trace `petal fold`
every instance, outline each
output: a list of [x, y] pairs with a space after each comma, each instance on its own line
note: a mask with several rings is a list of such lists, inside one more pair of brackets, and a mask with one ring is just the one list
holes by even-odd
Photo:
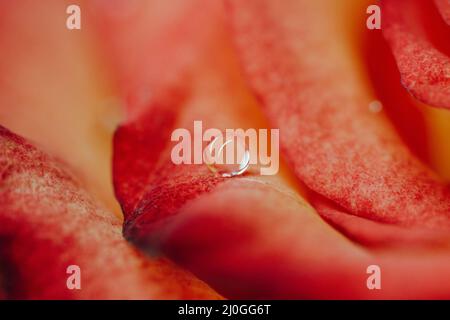
[[[449, 52], [441, 51], [426, 35], [427, 30], [423, 30], [424, 18], [421, 18], [421, 9], [425, 4], [428, 8], [434, 7], [431, 2], [419, 0], [404, 1], [382, 0], [383, 22], [383, 33], [391, 47], [401, 74], [403, 84], [412, 95], [422, 102], [437, 107], [450, 109], [450, 61]], [[431, 35], [443, 33], [443, 37], [437, 40], [439, 45], [448, 50], [448, 45], [450, 37], [450, 30], [447, 25], [443, 24], [438, 28], [428, 31]]]
[[[370, 112], [368, 106], [375, 99], [370, 92], [369, 86], [359, 74], [359, 64], [355, 57], [354, 46], [346, 35], [353, 32], [353, 28], [341, 30], [347, 25], [346, 15], [338, 10], [347, 10], [350, 20], [352, 4], [336, 6], [336, 10], [326, 10], [327, 1], [285, 1], [281, 4], [269, 1], [232, 1], [228, 2], [230, 22], [236, 45], [248, 82], [263, 106], [266, 114], [274, 126], [282, 128], [281, 139], [284, 151], [297, 176], [311, 189], [340, 205], [353, 214], [377, 221], [408, 226], [417, 225], [425, 228], [449, 230], [450, 224], [450, 194], [447, 188], [407, 150], [384, 117]], [[321, 20], [315, 19], [318, 11], [327, 13]]]
[[[220, 298], [217, 294], [191, 275], [183, 271], [165, 258], [148, 258], [126, 242], [122, 237], [120, 220], [111, 213], [107, 212], [87, 194], [63, 165], [38, 150], [23, 139], [0, 126], [0, 220], [0, 261], [2, 262], [0, 279], [8, 279], [8, 286], [4, 287], [6, 297], [15, 299], [202, 299]], [[69, 276], [66, 271], [69, 265], [78, 265], [81, 271], [81, 290], [69, 290], [66, 283]]]

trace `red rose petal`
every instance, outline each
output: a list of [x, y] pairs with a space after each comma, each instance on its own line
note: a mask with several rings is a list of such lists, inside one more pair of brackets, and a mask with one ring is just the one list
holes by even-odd
[[[402, 78], [402, 83], [408, 90], [412, 94], [419, 100], [427, 104], [439, 107], [450, 108], [450, 59], [447, 52], [442, 52], [431, 43], [424, 32], [420, 27], [422, 20], [417, 20], [420, 15], [420, 11], [424, 4], [421, 0], [400, 1], [392, 0], [382, 0], [383, 24], [383, 33], [390, 44], [398, 65]], [[442, 38], [442, 45], [448, 47], [450, 31], [447, 26], [440, 28], [445, 30], [435, 29], [431, 31], [437, 33], [446, 32], [446, 37]], [[432, 7], [432, 3], [427, 2], [428, 7]]]
[[[84, 192], [76, 181], [59, 164], [7, 130], [0, 128], [0, 223], [0, 244], [1, 278], [8, 278], [8, 286], [4, 288], [7, 298], [34, 299], [150, 299], [218, 298], [216, 294], [205, 285], [176, 267], [170, 262], [164, 259], [149, 259], [137, 251], [122, 238], [120, 220], [102, 209]], [[81, 267], [81, 290], [69, 290], [66, 286], [67, 277], [66, 268], [73, 264]]]
[[[368, 110], [369, 103], [374, 99], [369, 93], [364, 81], [356, 72], [358, 64], [352, 63], [354, 55], [344, 32], [336, 32], [343, 23], [345, 16], [321, 9], [322, 2], [294, 1], [284, 1], [282, 5], [276, 2], [264, 1], [229, 1], [230, 20], [239, 53], [249, 82], [264, 106], [266, 113], [274, 125], [281, 128], [281, 139], [285, 152], [297, 175], [308, 187], [341, 205], [352, 213], [378, 221], [404, 225], [417, 225], [428, 228], [448, 229], [450, 225], [450, 193], [430, 172], [419, 163], [403, 145], [386, 121]], [[320, 10], [330, 13], [319, 21], [314, 14]]]
[[84, 2], [77, 1], [81, 9], [81, 30], [67, 30], [66, 25], [68, 1], [51, 0], [43, 2], [28, 0], [19, 1], [0, 1], [0, 81], [0, 123], [18, 134], [39, 144], [42, 149], [70, 164], [74, 172], [89, 192], [94, 195], [119, 216], [121, 216], [120, 208], [115, 198], [112, 186], [111, 161], [112, 152], [111, 142], [114, 131], [121, 119], [122, 110], [103, 62], [98, 55], [97, 45], [92, 38], [92, 29], [87, 22]]
[[450, 237], [447, 231], [441, 232], [426, 230], [419, 228], [407, 228], [399, 226], [380, 223], [346, 213], [323, 199], [314, 199], [313, 202], [315, 208], [323, 218], [343, 234], [354, 241], [369, 247], [380, 248], [394, 248], [401, 247], [410, 249], [419, 247], [430, 248], [442, 247], [446, 248], [450, 248]]
[[[168, 164], [157, 169], [151, 182], [140, 204], [132, 214], [126, 216], [125, 235], [146, 251], [161, 251], [173, 258], [176, 262], [192, 271], [226, 296], [232, 298], [344, 298], [421, 297], [422, 281], [408, 293], [401, 288], [410, 280], [402, 277], [395, 260], [376, 257], [367, 260], [354, 257], [355, 246], [349, 243], [318, 219], [315, 212], [301, 201], [292, 191], [260, 178], [246, 177], [222, 181], [214, 177], [201, 166], [172, 166]], [[374, 247], [388, 247], [385, 241], [390, 240], [390, 247], [427, 248], [445, 248], [449, 241], [434, 234], [420, 230], [411, 234], [407, 230], [396, 226], [386, 226], [362, 219], [343, 232], [356, 240]], [[388, 290], [380, 294], [366, 290], [364, 276], [365, 268], [372, 263], [392, 263], [389, 272], [394, 274], [387, 285]], [[432, 281], [431, 288], [424, 297], [441, 297], [448, 293], [448, 288], [440, 288], [440, 280], [433, 279], [432, 272], [426, 271], [424, 278]], [[328, 268], [321, 266], [327, 254], [341, 252], [348, 259], [339, 266], [332, 265]], [[429, 261], [430, 266], [438, 261], [437, 269], [444, 269], [450, 262], [437, 255]], [[336, 249], [341, 242], [348, 244], [348, 249]], [[297, 255], [302, 256], [302, 263], [290, 258]], [[347, 223], [339, 223], [341, 231], [346, 227]], [[420, 257], [412, 259], [413, 265], [420, 261]], [[328, 282], [332, 289], [324, 289]], [[313, 243], [312, 247], [307, 249], [307, 243]], [[297, 247], [292, 243], [305, 243]], [[168, 158], [161, 163], [169, 163]], [[363, 256], [370, 253], [359, 252]]]
[[[278, 178], [256, 177], [252, 174], [232, 179], [222, 179], [211, 174], [204, 165], [175, 166], [170, 159], [171, 146], [167, 132], [175, 128], [191, 129], [193, 120], [203, 120], [205, 128], [259, 127], [255, 123], [256, 112], [251, 98], [248, 94], [226, 46], [217, 46], [224, 40], [219, 34], [216, 41], [199, 60], [206, 63], [195, 64], [185, 88], [186, 96], [179, 100], [168, 100], [165, 94], [154, 96], [153, 102], [147, 105], [147, 109], [118, 129], [115, 140], [115, 175], [119, 180], [139, 179], [137, 191], [139, 195], [127, 208], [124, 230], [126, 236], [148, 252], [161, 250], [229, 297], [236, 298], [403, 298], [440, 298], [449, 296], [450, 288], [441, 282], [450, 279], [448, 269], [450, 263], [447, 253], [431, 255], [425, 251], [418, 251], [409, 258], [401, 251], [372, 254], [339, 234], [318, 217], [315, 211], [304, 202]], [[382, 265], [383, 291], [369, 291], [366, 286], [366, 267], [371, 264]], [[157, 144], [158, 157], [148, 154], [145, 146]], [[125, 157], [123, 151], [129, 140], [133, 146]], [[117, 192], [126, 194], [122, 184], [116, 183]], [[171, 121], [154, 121], [156, 114]], [[422, 276], [411, 284], [410, 278], [416, 274]], [[402, 148], [403, 158], [409, 159], [409, 154]], [[154, 136], [161, 130], [166, 139]], [[137, 172], [132, 168], [139, 163], [143, 164]], [[285, 130], [285, 123], [280, 123], [281, 130]], [[314, 147], [304, 151], [314, 153]], [[405, 240], [399, 236], [398, 242]]]
[[175, 110], [183, 101], [182, 95], [172, 91], [170, 91], [162, 97], [158, 98], [158, 102], [154, 105], [147, 106], [148, 110], [140, 115], [125, 123], [118, 128], [114, 136], [113, 175], [116, 195], [121, 205], [125, 215], [133, 211], [141, 198], [144, 190], [149, 181], [149, 175], [155, 168], [158, 162], [161, 153], [165, 148], [176, 120], [176, 115]]
[[[219, 3], [198, 1], [145, 2], [135, 1], [97, 1], [88, 4], [91, 24], [98, 28], [101, 42], [108, 53], [108, 59], [115, 72], [122, 94], [127, 106], [127, 119], [116, 132], [114, 139], [114, 181], [116, 194], [126, 216], [131, 214], [142, 197], [163, 152], [170, 141], [170, 135], [175, 126], [181, 108], [190, 92], [189, 83], [193, 73], [191, 65], [197, 63], [199, 52], [204, 51], [205, 39], [209, 39], [211, 30], [203, 27], [212, 23], [217, 15]], [[201, 4], [203, 10], [197, 10]]]
[[[131, 112], [128, 120], [118, 128], [114, 138], [114, 178], [116, 193], [125, 211], [126, 231], [136, 218], [140, 221], [135, 224], [146, 224], [171, 214], [187, 201], [212, 188], [223, 179], [212, 174], [205, 165], [174, 165], [170, 157], [174, 143], [170, 141], [171, 132], [177, 128], [184, 128], [192, 132], [194, 119], [203, 121], [203, 128], [256, 128], [265, 126], [254, 100], [243, 83], [230, 41], [225, 30], [223, 12], [214, 6], [205, 8], [203, 12], [208, 9], [210, 19], [202, 22], [201, 29], [210, 29], [210, 37], [206, 39], [188, 38], [196, 48], [195, 64], [175, 68], [173, 64], [161, 70], [160, 77], [165, 78], [167, 74], [177, 71], [188, 75], [186, 81], [175, 81], [169, 84], [153, 84], [148, 86], [154, 93], [147, 104], [141, 106], [139, 113]], [[152, 73], [148, 77], [154, 77], [154, 69], [148, 69], [142, 73]], [[151, 66], [155, 63], [150, 56], [146, 58]]]
[[450, 25], [450, 2], [447, 0], [434, 0], [438, 9], [440, 12], [442, 16], [448, 25]]
[[[183, 206], [176, 217], [162, 221], [152, 229], [154, 241], [177, 262], [187, 267], [230, 298], [290, 299], [303, 298], [364, 299], [385, 298], [448, 298], [450, 294], [450, 259], [447, 251], [435, 250], [431, 252], [408, 249], [409, 253], [399, 250], [381, 250], [370, 252], [346, 239], [318, 218], [316, 214], [296, 196], [255, 181], [243, 180], [227, 181], [209, 193]], [[382, 290], [369, 290], [366, 285], [367, 276], [366, 269], [371, 264], [380, 265], [382, 274]]]
[[175, 83], [180, 83], [189, 73], [190, 67], [198, 58], [198, 53], [202, 48], [206, 39], [210, 37], [211, 30], [203, 27], [213, 21], [220, 3], [211, 1], [195, 0], [191, 1], [175, 0], [169, 2], [161, 1], [136, 1], [120, 0], [112, 1], [96, 0], [87, 2], [89, 23], [98, 30], [99, 40], [107, 54], [105, 58], [110, 64], [125, 100], [129, 117], [146, 109], [160, 89]]
[[365, 55], [365, 59], [364, 64], [377, 97], [382, 104], [383, 110], [387, 115], [404, 142], [419, 159], [428, 164], [430, 163], [430, 146], [427, 141], [428, 137], [428, 133], [426, 129], [426, 124], [422, 109], [417, 106], [417, 100], [412, 97], [404, 88], [401, 84], [399, 71], [389, 46], [383, 36], [381, 30], [366, 30], [363, 35], [364, 39], [363, 48]]

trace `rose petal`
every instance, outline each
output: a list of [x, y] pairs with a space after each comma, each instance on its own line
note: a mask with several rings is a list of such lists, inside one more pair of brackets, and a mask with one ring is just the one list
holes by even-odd
[[[242, 82], [232, 54], [227, 46], [214, 44], [201, 56], [204, 63], [196, 64], [187, 89], [187, 99], [169, 101], [166, 95], [156, 96], [146, 112], [126, 123], [118, 131], [116, 137], [115, 175], [122, 180], [139, 179], [139, 196], [127, 210], [124, 231], [126, 236], [148, 252], [162, 251], [209, 283], [220, 292], [231, 298], [370, 298], [448, 297], [449, 288], [442, 285], [441, 280], [449, 278], [447, 253], [431, 255], [424, 251], [407, 258], [395, 258], [395, 253], [372, 254], [343, 237], [320, 219], [315, 211], [289, 187], [286, 178], [257, 177], [253, 174], [231, 179], [224, 179], [214, 176], [203, 166], [175, 166], [170, 159], [171, 144], [167, 142], [161, 147], [158, 161], [148, 155], [145, 147], [163, 139], [156, 134], [162, 130], [164, 136], [168, 130], [163, 123], [170, 127], [191, 129], [193, 120], [203, 120], [205, 128], [257, 127], [255, 105]], [[381, 264], [383, 272], [383, 292], [371, 291], [366, 288], [366, 267], [371, 264]], [[119, 151], [126, 147], [128, 141], [132, 141], [133, 152], [126, 157]], [[424, 275], [417, 283], [409, 284], [413, 272]], [[145, 179], [138, 177], [133, 167], [140, 164]], [[158, 122], [154, 120], [157, 111], [162, 117], [176, 120]], [[227, 42], [220, 34], [215, 37], [218, 43]], [[125, 190], [120, 183], [115, 185], [119, 193]], [[400, 235], [395, 241], [409, 242]], [[170, 116], [170, 110], [177, 110], [177, 116]], [[437, 278], [434, 270], [439, 270], [442, 279]], [[406, 284], [412, 290], [403, 290]], [[412, 271], [402, 269], [411, 266]], [[329, 265], [323, 261], [333, 261]]]
[[[147, 212], [144, 219], [152, 219], [154, 214], [165, 215], [165, 208], [177, 208], [185, 199], [189, 199], [209, 189], [223, 179], [219, 179], [208, 170], [206, 166], [175, 166], [170, 159], [173, 144], [170, 140], [171, 131], [177, 128], [185, 128], [192, 131], [194, 120], [202, 120], [204, 129], [211, 128], [236, 128], [261, 127], [265, 125], [259, 114], [259, 110], [253, 98], [248, 92], [240, 76], [237, 62], [225, 30], [222, 6], [217, 5], [203, 8], [203, 12], [209, 9], [209, 18], [196, 28], [210, 30], [208, 38], [188, 37], [182, 41], [189, 41], [195, 49], [195, 62], [188, 65], [181, 65], [176, 61], [157, 70], [159, 76], [164, 79], [168, 73], [184, 73], [189, 76], [183, 81], [176, 80], [165, 84], [143, 81], [148, 84], [147, 88], [154, 93], [147, 103], [139, 106], [139, 112], [130, 111], [128, 120], [117, 130], [114, 140], [114, 176], [116, 192], [123, 207], [128, 222], [143, 211]], [[155, 70], [150, 68], [143, 71], [139, 77], [143, 79], [155, 77]], [[159, 55], [146, 57], [148, 65], [154, 65]], [[168, 49], [159, 42], [152, 45], [162, 50]], [[177, 52], [182, 49], [173, 44], [169, 47]], [[184, 18], [177, 26], [184, 28]], [[128, 73], [128, 66], [118, 76]], [[138, 103], [131, 103], [132, 110]], [[115, 38], [116, 43], [121, 43], [120, 39]], [[168, 43], [166, 38], [163, 43]]]
[[431, 107], [421, 106], [425, 108], [425, 114], [427, 122], [427, 135], [429, 136], [430, 158], [432, 167], [447, 184], [450, 182], [450, 145], [447, 144], [448, 138], [450, 134], [450, 111], [443, 109], [439, 109]]
[[[383, 24], [383, 33], [390, 44], [398, 65], [402, 78], [402, 83], [408, 90], [412, 94], [419, 100], [427, 104], [439, 107], [450, 108], [450, 57], [447, 55], [450, 51], [448, 47], [448, 40], [450, 36], [450, 30], [443, 23], [442, 31], [438, 29], [432, 29], [437, 33], [444, 32], [445, 36], [441, 40], [443, 46], [447, 45], [446, 50], [449, 52], [443, 52], [436, 48], [423, 31], [416, 25], [424, 22], [420, 17], [421, 11], [424, 5], [429, 8], [433, 7], [430, 2], [424, 2], [420, 0], [402, 1], [382, 0]], [[439, 21], [439, 18], [434, 20]]]
[[448, 25], [450, 25], [450, 2], [447, 0], [434, 0], [438, 9], [440, 12], [442, 16]]
[[427, 164], [430, 164], [430, 151], [429, 138], [427, 123], [427, 119], [424, 115], [423, 108], [417, 105], [417, 100], [412, 97], [404, 88], [401, 84], [400, 75], [397, 65], [389, 46], [383, 36], [381, 30], [367, 30], [363, 33], [364, 41], [363, 45], [365, 56], [364, 66], [365, 65], [376, 95], [382, 105], [382, 109], [388, 117], [404, 142], [411, 150], [414, 154]]
[[366, 57], [365, 64], [376, 94], [383, 106], [383, 110], [394, 125], [402, 139], [416, 156], [435, 171], [446, 182], [450, 181], [450, 150], [446, 142], [450, 133], [450, 112], [445, 109], [428, 106], [421, 103], [407, 92], [401, 84], [399, 71], [394, 57], [381, 31], [371, 30], [366, 30], [364, 34], [364, 49]]
[[450, 237], [447, 231], [439, 232], [432, 230], [424, 230], [419, 227], [408, 228], [380, 223], [349, 214], [324, 199], [317, 198], [312, 201], [315, 208], [323, 218], [343, 234], [349, 238], [368, 247], [381, 248], [406, 248], [410, 249], [420, 247], [430, 249], [440, 247], [450, 249]]
[[[341, 205], [352, 213], [378, 221], [404, 225], [419, 225], [427, 228], [448, 229], [450, 225], [450, 195], [448, 190], [410, 154], [384, 119], [371, 113], [367, 106], [373, 100], [363, 79], [357, 75], [358, 65], [345, 31], [341, 29], [345, 19], [350, 19], [351, 5], [338, 7], [349, 12], [349, 16], [324, 8], [326, 1], [286, 1], [282, 4], [266, 1], [229, 1], [231, 23], [237, 47], [249, 82], [264, 106], [266, 113], [274, 125], [282, 128], [281, 137], [288, 160], [294, 167], [296, 174], [308, 187]], [[329, 13], [317, 20], [316, 12]]]
[[[5, 289], [8, 298], [35, 299], [159, 299], [219, 298], [216, 294], [205, 285], [163, 258], [153, 259], [145, 257], [123, 240], [121, 233], [121, 222], [116, 217], [100, 208], [65, 170], [61, 165], [6, 129], [0, 128], [0, 223], [0, 256], [2, 263], [2, 277], [8, 278], [8, 285]], [[71, 264], [81, 267], [81, 290], [69, 290], [66, 285], [67, 277], [66, 268]]]
[[66, 7], [73, 2], [53, 0], [41, 2], [30, 0], [0, 1], [0, 19], [2, 26], [0, 30], [0, 94], [0, 123], [23, 136], [37, 143], [45, 150], [69, 163], [86, 188], [119, 216], [121, 216], [120, 209], [114, 197], [111, 179], [111, 141], [114, 130], [121, 118], [121, 106], [104, 66], [96, 53], [89, 26], [86, 22], [82, 3], [82, 30], [66, 30]]
[[98, 32], [99, 40], [105, 52], [105, 57], [114, 73], [127, 107], [127, 116], [131, 118], [142, 110], [147, 110], [149, 105], [160, 89], [185, 79], [191, 64], [195, 63], [206, 39], [210, 37], [211, 30], [202, 26], [209, 24], [217, 14], [220, 3], [197, 0], [191, 1], [175, 0], [170, 2], [162, 1], [138, 1], [118, 0], [112, 1], [96, 0], [87, 3], [89, 21]]
[[[349, 298], [363, 299], [448, 298], [450, 293], [449, 251], [423, 251], [381, 250], [370, 252], [346, 239], [318, 218], [312, 209], [296, 196], [255, 181], [235, 181], [226, 182], [207, 194], [191, 202], [182, 208], [177, 216], [154, 226], [153, 235], [163, 250], [181, 264], [186, 266], [224, 294], [230, 298], [273, 299], [323, 298], [342, 299]], [[366, 285], [368, 265], [380, 265], [382, 274], [382, 290], [369, 290]]]

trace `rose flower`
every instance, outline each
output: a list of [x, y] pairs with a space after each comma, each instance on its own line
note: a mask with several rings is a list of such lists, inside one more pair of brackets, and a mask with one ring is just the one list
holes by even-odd
[[[0, 3], [0, 90], [0, 297], [12, 299], [183, 299], [260, 298], [287, 299], [310, 298], [331, 299], [450, 298], [450, 152], [447, 141], [450, 130], [450, 3], [445, 0], [380, 0], [381, 30], [366, 29], [368, 0], [282, 0], [167, 1], [75, 0], [81, 9], [81, 30], [66, 29], [67, 7], [75, 1], [45, 1], [19, 0]], [[266, 176], [250, 171], [228, 179], [210, 171], [205, 164], [177, 165], [171, 159], [171, 133], [178, 128], [192, 129], [193, 122], [200, 120], [206, 128], [279, 128], [282, 161], [278, 175]], [[81, 290], [67, 289], [67, 267], [73, 265], [81, 269]], [[369, 288], [369, 272], [375, 267], [381, 273], [381, 287]]]

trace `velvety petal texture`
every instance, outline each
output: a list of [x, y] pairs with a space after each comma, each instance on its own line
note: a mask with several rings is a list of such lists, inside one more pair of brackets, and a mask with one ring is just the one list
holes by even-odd
[[[366, 29], [370, 0], [220, 0], [80, 0], [0, 1], [0, 211], [0, 299], [450, 299], [450, 150], [447, 146], [450, 127], [449, 0], [381, 0], [381, 30]], [[211, 171], [205, 164], [175, 164], [173, 132], [184, 128], [192, 158], [210, 142], [201, 138], [206, 129], [280, 130], [279, 171], [273, 175], [260, 175], [261, 163], [251, 165], [245, 173], [229, 179]], [[74, 1], [81, 8], [81, 30], [66, 29], [67, 8]], [[81, 291], [68, 288], [68, 267], [74, 265], [81, 269]], [[381, 268], [381, 288], [370, 288], [370, 269]], [[271, 146], [271, 157], [279, 156]], [[201, 132], [193, 125], [201, 122]]]
[[[382, 6], [384, 21], [383, 32], [391, 46], [401, 73], [403, 85], [418, 99], [424, 103], [438, 107], [450, 108], [450, 64], [449, 49], [450, 29], [443, 21], [440, 26], [433, 28], [433, 34], [441, 36], [438, 43], [445, 47], [445, 51], [435, 45], [426, 34], [426, 19], [431, 19], [434, 11], [436, 22], [442, 19], [437, 14], [432, 2], [420, 0], [403, 1], [383, 0]], [[442, 3], [438, 6], [443, 12], [445, 17], [445, 9], [448, 9], [448, 1], [446, 5]]]
[[[87, 194], [61, 164], [41, 152], [24, 140], [3, 128], [0, 128], [0, 222], [0, 250], [1, 272], [2, 289], [6, 298], [16, 299], [202, 299], [220, 298], [217, 294], [192, 276], [180, 270], [165, 258], [153, 259], [146, 257], [131, 246], [121, 237], [121, 222], [111, 213], [107, 212]], [[66, 270], [71, 265], [79, 266], [81, 271], [81, 290], [69, 290], [66, 283], [69, 276]]]
[[[333, 32], [342, 21], [332, 17], [319, 22], [314, 21], [314, 12], [324, 9], [329, 2], [290, 1], [281, 3], [266, 1], [229, 1], [215, 20], [224, 31], [213, 33], [203, 57], [189, 67], [189, 83], [175, 81], [158, 95], [154, 95], [144, 111], [123, 124], [116, 133], [114, 166], [116, 179], [116, 192], [134, 203], [122, 202], [125, 212], [124, 235], [147, 253], [164, 253], [211, 285], [226, 297], [235, 298], [394, 298], [448, 297], [449, 289], [441, 279], [449, 279], [448, 238], [450, 198], [449, 191], [436, 175], [415, 158], [384, 117], [371, 113], [367, 105], [376, 98], [370, 94], [369, 85], [359, 76], [357, 63], [352, 64], [353, 48], [347, 37], [338, 38], [342, 42], [329, 50], [339, 33]], [[171, 149], [170, 132], [177, 128], [192, 129], [193, 120], [203, 120], [205, 128], [280, 127], [282, 147], [289, 165], [294, 168], [296, 178], [282, 170], [277, 177], [263, 177], [252, 171], [242, 177], [226, 179], [214, 175], [203, 165], [174, 165], [170, 158]], [[383, 291], [369, 291], [366, 286], [366, 268], [373, 263], [383, 268]], [[419, 282], [411, 283], [411, 276], [421, 274]], [[120, 181], [135, 181], [130, 188]], [[149, 148], [160, 154], [148, 156]], [[261, 107], [265, 117], [257, 111]], [[160, 121], [154, 121], [158, 113]]]
[[[358, 76], [357, 61], [348, 59], [352, 54], [352, 47], [345, 35], [338, 27], [343, 23], [332, 11], [325, 21], [315, 21], [313, 13], [328, 1], [318, 1], [311, 3], [304, 1], [290, 1], [280, 4], [274, 2], [247, 1], [243, 3], [230, 1], [230, 17], [237, 45], [249, 82], [261, 100], [266, 113], [276, 126], [283, 128], [282, 139], [287, 158], [294, 168], [297, 175], [308, 187], [358, 215], [378, 221], [404, 225], [419, 225], [430, 228], [446, 229], [450, 228], [450, 194], [448, 189], [426, 168], [419, 163], [404, 146], [385, 119], [370, 112], [367, 105], [374, 100], [365, 81]], [[296, 40], [301, 35], [301, 43]]]

